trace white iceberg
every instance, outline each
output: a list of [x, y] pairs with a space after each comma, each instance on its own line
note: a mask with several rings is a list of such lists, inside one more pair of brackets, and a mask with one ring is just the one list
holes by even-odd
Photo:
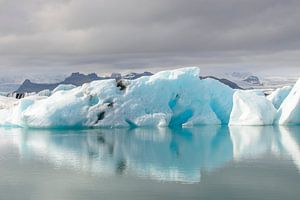
[[58, 91], [65, 91], [70, 90], [76, 88], [76, 86], [71, 84], [60, 84], [51, 92], [54, 93]]
[[228, 124], [230, 114], [232, 107], [232, 97], [234, 90], [216, 80], [211, 79], [199, 80], [199, 68], [195, 67], [160, 72], [152, 76], [144, 77], [134, 80], [122, 80], [118, 82], [114, 80], [105, 80], [95, 81], [76, 88], [70, 87], [63, 87], [54, 92], [48, 97], [27, 97], [18, 101], [18, 103], [0, 110], [0, 125], [28, 127], [92, 127], [149, 126], [186, 126], [208, 124]]
[[[300, 95], [298, 91], [300, 87], [300, 82], [296, 84], [288, 96], [284, 99], [283, 91], [280, 90], [267, 99], [261, 91], [254, 91], [234, 90], [219, 81], [210, 78], [204, 79], [199, 78], [199, 68], [193, 67], [159, 72], [155, 75], [142, 77], [134, 80], [117, 80], [112, 79], [95, 81], [76, 87], [72, 85], [60, 85], [53, 91], [43, 91], [37, 94], [18, 100], [8, 97], [0, 96], [0, 126], [11, 126], [41, 128], [92, 127], [126, 127], [167, 126], [171, 127], [182, 126], [190, 126], [211, 124], [250, 125], [271, 125], [274, 121], [281, 124], [295, 124], [300, 123]], [[283, 101], [278, 112], [273, 105], [277, 106]]]
[[38, 96], [50, 96], [51, 94], [51, 90], [47, 89], [43, 90], [37, 93]]
[[276, 109], [279, 109], [280, 106], [284, 100], [288, 95], [292, 89], [292, 86], [285, 86], [281, 88], [279, 88], [274, 91], [268, 96], [267, 97], [268, 100], [270, 100]]
[[288, 95], [284, 100], [281, 105], [278, 111], [276, 118], [276, 123], [283, 125], [295, 125], [300, 124], [300, 79], [299, 79], [294, 86]]
[[230, 116], [230, 120], [229, 124], [232, 125], [272, 125], [276, 114], [276, 110], [271, 102], [267, 100], [264, 96], [258, 95], [256, 93], [249, 91], [236, 91], [233, 96], [233, 108]]

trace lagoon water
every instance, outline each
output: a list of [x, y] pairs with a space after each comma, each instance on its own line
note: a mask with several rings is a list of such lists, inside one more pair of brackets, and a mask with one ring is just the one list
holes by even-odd
[[148, 199], [270, 199], [300, 199], [300, 126], [284, 127], [264, 126], [240, 127], [204, 126], [203, 127], [172, 129], [165, 128], [131, 129], [44, 130], [34, 130], [14, 128], [10, 129], [0, 128], [0, 199], [44, 200], [109, 199], [135, 200]]

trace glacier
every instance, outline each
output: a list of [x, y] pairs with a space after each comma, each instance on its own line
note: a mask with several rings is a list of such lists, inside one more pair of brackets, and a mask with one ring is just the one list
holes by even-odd
[[299, 107], [300, 95], [298, 91], [300, 87], [300, 82], [296, 84], [287, 96], [287, 89], [274, 93], [272, 98], [266, 98], [263, 93], [259, 94], [253, 91], [235, 90], [214, 79], [199, 79], [200, 69], [196, 66], [172, 70], [162, 71], [151, 76], [147, 76], [132, 80], [117, 80], [111, 79], [94, 81], [78, 87], [71, 85], [61, 85], [52, 91], [46, 90], [19, 100], [9, 97], [0, 96], [0, 126], [12, 126], [30, 128], [65, 128], [98, 127], [140, 127], [155, 126], [184, 127], [202, 125], [267, 125], [275, 123], [281, 124], [300, 123], [297, 114]]

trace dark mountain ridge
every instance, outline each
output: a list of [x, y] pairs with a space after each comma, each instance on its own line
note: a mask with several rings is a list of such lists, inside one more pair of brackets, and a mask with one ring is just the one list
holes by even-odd
[[228, 86], [233, 89], [244, 89], [242, 88], [235, 83], [227, 79], [223, 78], [219, 78], [212, 76], [200, 76], [200, 79], [204, 79], [209, 78], [217, 80], [222, 83]]
[[[121, 74], [117, 73], [112, 73], [111, 76], [107, 76], [103, 77], [99, 76], [95, 73], [87, 74], [87, 75], [77, 72], [73, 73], [65, 79], [65, 80], [58, 83], [36, 83], [32, 82], [28, 79], [25, 80], [21, 85], [15, 92], [18, 93], [26, 93], [39, 92], [46, 89], [51, 90], [55, 89], [58, 85], [63, 84], [71, 84], [76, 86], [80, 86], [85, 83], [91, 82], [96, 80], [115, 79], [117, 80], [122, 79], [133, 80], [139, 78], [143, 76], [149, 76], [154, 75], [150, 72], [136, 73], [125, 74], [127, 75], [122, 76]], [[198, 78], [202, 79], [211, 78], [217, 80], [226, 85], [234, 89], [244, 89], [240, 87], [235, 83], [227, 79], [223, 78], [219, 78], [212, 76], [201, 76]]]
[[71, 84], [76, 86], [80, 86], [84, 84], [85, 83], [91, 82], [96, 80], [115, 79], [117, 80], [122, 79], [129, 79], [131, 80], [139, 78], [143, 76], [149, 76], [154, 75], [150, 72], [136, 73], [132, 73], [121, 76], [121, 74], [115, 73], [114, 72], [111, 76], [103, 77], [99, 76], [95, 73], [87, 74], [87, 75], [78, 72], [74, 73], [73, 73], [69, 76], [63, 81], [58, 83], [36, 83], [32, 82], [28, 79], [25, 80], [15, 92], [18, 93], [26, 93], [39, 92], [47, 89], [51, 90], [55, 89], [58, 85], [63, 84]]

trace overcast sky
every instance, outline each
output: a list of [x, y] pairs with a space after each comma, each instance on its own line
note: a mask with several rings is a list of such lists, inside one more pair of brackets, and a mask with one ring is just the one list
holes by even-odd
[[294, 0], [131, 0], [0, 0], [0, 74], [29, 73], [63, 73], [75, 71], [105, 73], [115, 71], [153, 71], [184, 66], [199, 66], [205, 71], [234, 69], [269, 73], [286, 74], [300, 74], [300, 0]]

